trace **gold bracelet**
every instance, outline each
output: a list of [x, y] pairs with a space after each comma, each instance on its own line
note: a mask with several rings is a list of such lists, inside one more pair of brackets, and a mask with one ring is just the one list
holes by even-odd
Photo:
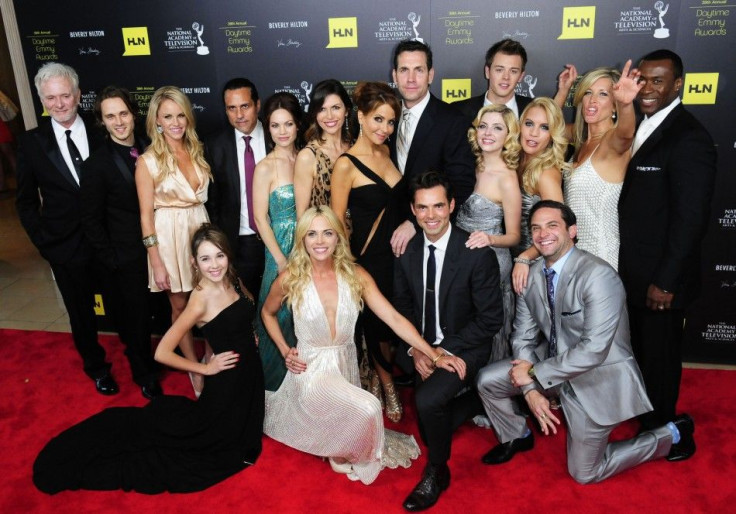
[[157, 235], [154, 233], [142, 239], [143, 244], [146, 248], [150, 248], [158, 245], [158, 242]]
[[432, 364], [435, 365], [436, 365], [436, 362], [441, 358], [445, 356], [445, 354], [444, 353], [440, 353], [439, 355], [432, 360]]

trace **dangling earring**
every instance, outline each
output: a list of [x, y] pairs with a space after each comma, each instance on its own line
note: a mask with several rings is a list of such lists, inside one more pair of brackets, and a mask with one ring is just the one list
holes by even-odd
[[617, 113], [614, 111], [612, 114], [611, 119], [612, 117], [613, 122], [616, 122], [617, 118]]
[[161, 134], [163, 133], [163, 129], [162, 126], [158, 125], [157, 125], [156, 129], [157, 133]]
[[359, 136], [358, 136], [359, 138], [362, 137], [362, 124], [359, 124]]

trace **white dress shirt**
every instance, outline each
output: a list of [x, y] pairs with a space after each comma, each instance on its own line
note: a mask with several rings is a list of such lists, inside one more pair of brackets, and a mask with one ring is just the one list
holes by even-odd
[[67, 141], [66, 130], [71, 130], [70, 136], [80, 153], [83, 160], [86, 160], [89, 156], [89, 144], [84, 123], [78, 114], [75, 120], [68, 129], [52, 119], [51, 123], [57, 143], [65, 162], [75, 180], [79, 185], [79, 177], [73, 164], [73, 161], [68, 148]]
[[[513, 111], [516, 115], [518, 120], [520, 114], [518, 108], [517, 102], [515, 98], [515, 93], [509, 101], [504, 104], [507, 107]], [[484, 96], [484, 100], [483, 107], [495, 104], [488, 98], [487, 93]]]
[[429, 102], [430, 96], [429, 91], [422, 100], [411, 108], [409, 109], [403, 107], [401, 115], [399, 119], [403, 121], [404, 112], [407, 111], [411, 112], [410, 122], [406, 129], [406, 136], [407, 144], [404, 152], [398, 152], [398, 144], [397, 147], [397, 161], [398, 167], [401, 173], [404, 175], [406, 163], [418, 122]]
[[671, 103], [670, 105], [660, 110], [650, 117], [646, 116], [640, 124], [637, 130], [632, 148], [632, 156], [636, 153], [641, 146], [646, 140], [659, 126], [675, 107], [681, 103], [680, 97], [676, 97]]

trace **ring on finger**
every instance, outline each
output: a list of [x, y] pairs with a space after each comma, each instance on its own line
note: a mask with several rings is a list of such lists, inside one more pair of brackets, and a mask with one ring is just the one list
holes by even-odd
[[539, 417], [542, 419], [546, 419], [546, 414], [543, 414]]

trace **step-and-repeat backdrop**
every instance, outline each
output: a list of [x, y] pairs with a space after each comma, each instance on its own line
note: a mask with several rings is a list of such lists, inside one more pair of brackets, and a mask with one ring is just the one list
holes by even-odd
[[[718, 146], [719, 172], [709, 231], [704, 243], [704, 269], [704, 286], [701, 300], [688, 312], [686, 353], [689, 359], [719, 362], [736, 362], [736, 142], [736, 96], [732, 86], [736, 70], [736, 4], [723, 0], [567, 0], [528, 0], [511, 2], [498, 0], [339, 0], [262, 2], [253, 0], [129, 0], [122, 2], [35, 0], [14, 0], [29, 77], [45, 62], [60, 61], [75, 67], [81, 77], [82, 109], [91, 110], [97, 90], [111, 83], [125, 86], [134, 94], [144, 113], [153, 92], [162, 85], [175, 84], [187, 92], [196, 110], [200, 135], [226, 124], [220, 90], [229, 77], [246, 76], [256, 84], [262, 99], [279, 90], [296, 94], [306, 110], [312, 85], [326, 78], [337, 78], [350, 90], [362, 80], [391, 80], [391, 53], [398, 40], [415, 37], [431, 45], [434, 55], [435, 78], [431, 91], [448, 102], [483, 93], [486, 86], [483, 70], [485, 50], [497, 40], [508, 37], [521, 41], [530, 59], [518, 92], [531, 97], [555, 94], [556, 77], [566, 63], [574, 63], [580, 72], [602, 65], [617, 66], [657, 48], [670, 48], [682, 56], [686, 70], [683, 103], [706, 125]], [[36, 98], [37, 115], [44, 113]]]

